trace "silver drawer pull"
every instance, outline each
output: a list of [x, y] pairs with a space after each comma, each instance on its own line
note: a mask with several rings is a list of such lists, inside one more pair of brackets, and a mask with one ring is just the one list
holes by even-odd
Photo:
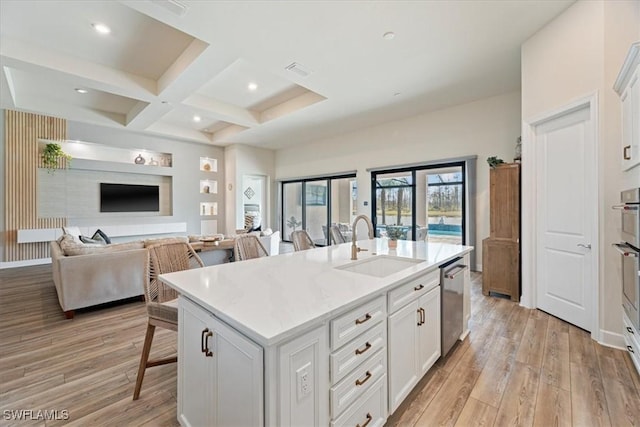
[[423, 289], [425, 287], [423, 286], [425, 285], [421, 284], [418, 286], [414, 287], [414, 291], [419, 291]]
[[634, 334], [634, 332], [632, 328], [630, 327], [626, 327], [626, 328], [629, 333]]
[[632, 353], [635, 353], [632, 347], [628, 345], [627, 346], [627, 350]]
[[363, 323], [371, 319], [372, 317], [368, 312], [363, 319], [357, 319], [355, 320], [355, 324], [358, 325]]
[[581, 247], [587, 249], [591, 249], [591, 244], [577, 244], [578, 247]]
[[364, 353], [369, 350], [372, 346], [369, 342], [366, 342], [364, 349], [356, 349], [355, 352], [356, 355], [360, 355]]
[[370, 413], [367, 413], [366, 417], [366, 421], [361, 425], [362, 424], [357, 424], [356, 427], [365, 427], [369, 424], [373, 417], [372, 416]]
[[371, 372], [370, 371], [366, 371], [366, 375], [364, 379], [362, 380], [356, 380], [355, 383], [356, 386], [360, 386], [366, 383], [372, 376]]

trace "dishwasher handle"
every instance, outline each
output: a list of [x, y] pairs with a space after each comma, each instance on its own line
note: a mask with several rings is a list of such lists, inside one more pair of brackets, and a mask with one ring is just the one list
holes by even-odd
[[443, 276], [447, 279], [453, 279], [458, 275], [466, 270], [467, 270], [468, 266], [463, 264], [458, 264], [445, 272]]

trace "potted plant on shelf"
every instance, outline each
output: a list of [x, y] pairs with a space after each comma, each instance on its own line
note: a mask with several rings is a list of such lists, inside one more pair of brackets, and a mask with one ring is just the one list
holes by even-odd
[[73, 158], [64, 152], [61, 147], [59, 143], [47, 143], [42, 152], [41, 157], [43, 166], [47, 168], [49, 173], [53, 173], [58, 167], [58, 160], [62, 158], [69, 161]]

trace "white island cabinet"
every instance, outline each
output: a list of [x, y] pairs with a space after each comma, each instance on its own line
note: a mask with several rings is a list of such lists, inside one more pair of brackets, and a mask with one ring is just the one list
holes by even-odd
[[[440, 356], [441, 352], [440, 327], [440, 294], [439, 271], [437, 270], [397, 288], [389, 293], [389, 305], [397, 307], [397, 311], [390, 313], [388, 345], [389, 351], [389, 407], [392, 413], [398, 407], [421, 378], [427, 372]], [[403, 301], [406, 305], [402, 306]]]
[[240, 426], [263, 425], [263, 349], [226, 325], [186, 298], [179, 298], [179, 322], [178, 419], [182, 425], [195, 427], [202, 426]]
[[[350, 244], [346, 244], [162, 275], [164, 281], [179, 291], [178, 420], [182, 426], [359, 426], [380, 427], [440, 355], [440, 303], [439, 266], [452, 259], [469, 253], [473, 248], [457, 245], [402, 241], [391, 251], [383, 239], [358, 241], [358, 246], [369, 250], [356, 261], [350, 261]], [[380, 255], [386, 255], [386, 265], [390, 256], [404, 258], [402, 269], [386, 271], [373, 268], [368, 275], [365, 264], [374, 265]], [[360, 263], [353, 272], [350, 263]]]

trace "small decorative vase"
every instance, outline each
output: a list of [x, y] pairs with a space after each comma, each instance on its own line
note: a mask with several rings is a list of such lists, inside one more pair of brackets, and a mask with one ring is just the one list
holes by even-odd
[[388, 241], [388, 245], [389, 249], [396, 249], [397, 247], [397, 240], [395, 239], [389, 239]]
[[144, 157], [140, 156], [142, 155], [140, 154], [134, 159], [134, 163], [137, 164], [144, 165], [146, 161]]
[[159, 162], [152, 157], [151, 158], [149, 164], [149, 165], [154, 166], [158, 166], [159, 164]]

